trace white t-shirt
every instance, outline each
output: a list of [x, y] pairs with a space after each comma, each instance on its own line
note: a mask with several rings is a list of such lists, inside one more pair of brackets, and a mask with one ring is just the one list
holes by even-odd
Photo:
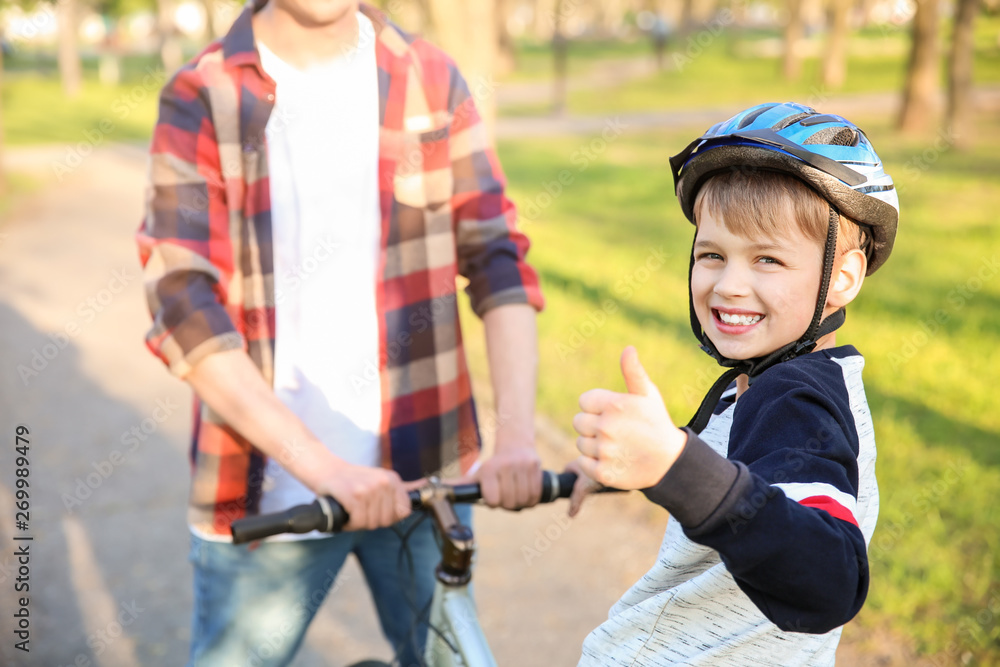
[[[357, 13], [360, 31], [357, 48], [304, 71], [289, 66], [258, 41], [262, 65], [277, 85], [275, 107], [266, 126], [269, 162], [276, 310], [274, 392], [332, 452], [351, 463], [373, 467], [380, 464], [379, 434], [382, 390], [372, 371], [378, 368], [378, 327], [375, 292], [381, 229], [378, 182], [379, 108], [374, 26], [368, 18]], [[315, 495], [282, 468], [279, 461], [268, 460], [260, 512], [278, 511], [313, 500]]]

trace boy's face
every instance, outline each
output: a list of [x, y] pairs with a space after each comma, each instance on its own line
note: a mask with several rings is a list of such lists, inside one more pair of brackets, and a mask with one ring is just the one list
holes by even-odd
[[795, 222], [789, 204], [783, 214], [788, 218], [787, 231], [778, 238], [765, 237], [749, 239], [733, 234], [705, 206], [701, 207], [695, 244], [691, 286], [695, 312], [703, 329], [724, 357], [740, 360], [763, 356], [801, 337], [808, 327], [814, 314], [820, 282], [823, 254], [820, 244], [806, 237]]

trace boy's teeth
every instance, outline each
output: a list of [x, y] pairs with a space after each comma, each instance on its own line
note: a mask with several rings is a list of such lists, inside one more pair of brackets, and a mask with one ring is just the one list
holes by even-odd
[[729, 314], [719, 311], [719, 317], [724, 323], [732, 325], [748, 325], [756, 323], [761, 319], [762, 315], [745, 315]]

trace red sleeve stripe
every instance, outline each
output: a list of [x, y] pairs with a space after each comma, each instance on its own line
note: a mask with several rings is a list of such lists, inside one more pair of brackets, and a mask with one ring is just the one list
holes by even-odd
[[848, 522], [858, 527], [858, 522], [851, 511], [828, 496], [821, 496], [820, 495], [807, 497], [799, 501], [799, 505], [820, 509], [825, 511], [835, 518]]

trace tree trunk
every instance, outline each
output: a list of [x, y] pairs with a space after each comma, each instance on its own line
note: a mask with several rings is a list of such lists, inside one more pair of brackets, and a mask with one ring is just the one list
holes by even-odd
[[497, 57], [498, 39], [496, 0], [430, 0], [429, 7], [437, 44], [455, 59], [462, 71], [491, 140], [493, 136], [496, 116], [496, 86], [494, 78]]
[[789, 81], [797, 80], [801, 73], [801, 54], [804, 31], [804, 24], [802, 8], [803, 0], [787, 0], [788, 19], [784, 31], [784, 50], [782, 68], [784, 78]]
[[2, 101], [3, 79], [3, 49], [0, 49], [0, 197], [6, 192], [6, 177], [4, 167], [4, 142], [3, 119], [3, 106]]
[[496, 74], [501, 76], [512, 72], [516, 66], [516, 53], [513, 40], [508, 30], [507, 23], [507, 18], [512, 5], [511, 0], [496, 0], [495, 4], [497, 35], [497, 53]]
[[183, 63], [183, 57], [173, 17], [175, 6], [173, 0], [157, 0], [158, 9], [157, 18], [157, 28], [159, 36], [161, 61], [168, 76], [179, 70]]
[[567, 108], [567, 95], [568, 79], [567, 69], [568, 43], [563, 31], [562, 12], [565, 0], [556, 0], [552, 40], [554, 73], [553, 86], [553, 115], [564, 115]]
[[850, 12], [853, 4], [853, 0], [831, 0], [829, 22], [829, 36], [822, 69], [822, 82], [824, 87], [834, 89], [842, 87], [846, 79], [847, 63], [847, 52], [850, 27]]
[[536, 39], [542, 41], [551, 39], [553, 32], [553, 26], [558, 3], [554, 0], [535, 0], [533, 8], [533, 15], [531, 32]]
[[221, 36], [218, 31], [216, 14], [217, 10], [217, 4], [219, 0], [201, 0], [206, 13], [206, 29], [209, 40], [214, 40]]
[[72, 98], [79, 94], [82, 78], [82, 70], [78, 46], [78, 13], [76, 0], [58, 0], [55, 8], [57, 20], [58, 40], [58, 64], [63, 90], [66, 96]]
[[872, 26], [872, 14], [875, 8], [879, 4], [878, 0], [861, 0], [860, 5], [860, 14], [862, 22], [862, 26], [866, 28]]
[[961, 149], [967, 148], [972, 144], [973, 90], [972, 79], [974, 55], [974, 19], [980, 8], [980, 0], [959, 0], [953, 30], [951, 49], [948, 62], [948, 99], [946, 121], [946, 128], [955, 146]]
[[911, 47], [901, 110], [898, 122], [899, 129], [908, 133], [920, 133], [929, 127], [936, 95], [938, 91], [938, 73], [940, 0], [916, 0], [916, 13], [913, 20], [912, 30]]
[[679, 23], [679, 31], [681, 36], [685, 36], [694, 30], [694, 0], [682, 0], [681, 13]]
[[625, 13], [628, 9], [621, 0], [601, 0], [595, 3], [597, 27], [604, 36], [615, 37], [619, 35], [625, 19]]

